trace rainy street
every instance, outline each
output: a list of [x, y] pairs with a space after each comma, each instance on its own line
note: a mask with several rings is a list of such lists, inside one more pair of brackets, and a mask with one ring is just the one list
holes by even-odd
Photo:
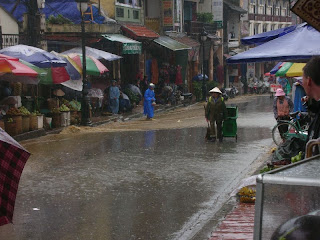
[[230, 192], [236, 187], [240, 180], [248, 176], [259, 167], [272, 145], [271, 130], [275, 123], [272, 111], [272, 99], [267, 95], [244, 96], [227, 101], [227, 105], [236, 104], [239, 108], [239, 115], [237, 120], [238, 132], [238, 142], [233, 138], [225, 138], [223, 142], [206, 143], [204, 139], [207, 124], [204, 118], [203, 102], [156, 115], [154, 121], [146, 121], [145, 118], [114, 122], [96, 127], [70, 127], [57, 134], [21, 142], [32, 154], [25, 167], [21, 178], [14, 213], [13, 224], [8, 224], [0, 227], [0, 239], [11, 240], [37, 239], [52, 240], [87, 239], [126, 240], [132, 239], [157, 240], [199, 239], [195, 236], [218, 211], [230, 196]]

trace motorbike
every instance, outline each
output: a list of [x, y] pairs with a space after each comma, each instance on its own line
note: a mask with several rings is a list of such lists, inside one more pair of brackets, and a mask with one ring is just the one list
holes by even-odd
[[227, 101], [229, 97], [227, 93], [225, 88], [221, 88], [221, 92], [222, 92], [221, 96], [223, 97], [224, 101]]

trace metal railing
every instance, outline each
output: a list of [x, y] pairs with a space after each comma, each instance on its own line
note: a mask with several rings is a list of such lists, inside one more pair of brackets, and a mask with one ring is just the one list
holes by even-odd
[[3, 48], [12, 46], [20, 44], [27, 44], [27, 37], [26, 35], [18, 34], [2, 34], [0, 35], [1, 37], [0, 44], [0, 48]]
[[210, 34], [215, 34], [218, 28], [217, 25], [217, 23], [207, 23], [195, 21], [185, 21], [185, 32], [189, 33], [188, 34], [188, 35], [199, 34], [203, 31], [203, 28], [205, 28], [206, 32]]

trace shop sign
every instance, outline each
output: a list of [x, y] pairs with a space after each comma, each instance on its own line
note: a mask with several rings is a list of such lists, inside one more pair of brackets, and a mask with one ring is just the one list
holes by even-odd
[[122, 53], [125, 54], [141, 54], [142, 52], [142, 50], [141, 43], [123, 43], [122, 49]]
[[213, 21], [217, 24], [217, 28], [219, 29], [223, 28], [223, 0], [213, 0], [212, 4], [213, 4], [212, 12], [213, 16]]
[[171, 0], [163, 0], [163, 25], [166, 26], [173, 26], [173, 1]]

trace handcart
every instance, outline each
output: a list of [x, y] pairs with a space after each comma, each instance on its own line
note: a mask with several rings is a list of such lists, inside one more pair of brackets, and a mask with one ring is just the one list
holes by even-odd
[[238, 107], [236, 106], [227, 106], [227, 112], [228, 114], [227, 119], [223, 121], [223, 125], [222, 129], [223, 137], [235, 137], [236, 143], [237, 141], [237, 123], [236, 121], [238, 117]]

